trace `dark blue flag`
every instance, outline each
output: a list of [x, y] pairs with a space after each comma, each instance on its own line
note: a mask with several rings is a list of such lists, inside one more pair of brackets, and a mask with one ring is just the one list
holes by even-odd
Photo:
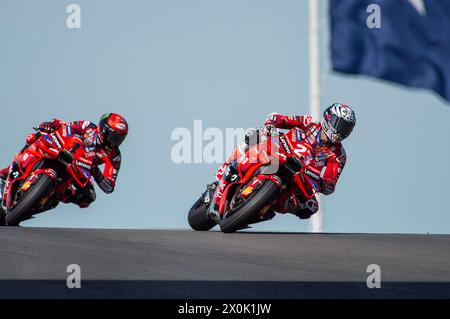
[[332, 66], [335, 71], [353, 74], [363, 74], [396, 82], [411, 87], [431, 89], [450, 102], [450, 0], [330, 0]]

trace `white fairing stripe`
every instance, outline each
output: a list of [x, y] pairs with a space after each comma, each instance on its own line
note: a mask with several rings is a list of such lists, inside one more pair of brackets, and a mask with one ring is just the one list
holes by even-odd
[[322, 179], [324, 175], [326, 170], [326, 166], [324, 166], [321, 171], [320, 176]]

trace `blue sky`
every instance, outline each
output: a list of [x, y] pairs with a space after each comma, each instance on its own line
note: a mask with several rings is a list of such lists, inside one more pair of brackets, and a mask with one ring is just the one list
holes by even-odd
[[[88, 119], [96, 121], [102, 113], [113, 111], [125, 115], [131, 126], [130, 134], [122, 149], [124, 160], [116, 192], [111, 195], [98, 194], [97, 202], [84, 211], [72, 205], [64, 205], [23, 224], [29, 226], [131, 228], [188, 228], [186, 213], [211, 179], [219, 164], [174, 164], [171, 159], [171, 132], [179, 126], [193, 130], [194, 120], [201, 119], [205, 128], [250, 127], [260, 126], [268, 113], [308, 114], [308, 36], [307, 1], [232, 0], [228, 1], [193, 0], [149, 1], [75, 1], [81, 8], [82, 29], [72, 30], [66, 27], [68, 1], [10, 1], [0, 0], [0, 38], [2, 42], [0, 53], [0, 105], [2, 124], [0, 128], [0, 164], [6, 166], [36, 123], [56, 117], [66, 120]], [[344, 144], [349, 159], [334, 194], [325, 198], [325, 232], [353, 232], [450, 233], [450, 212], [447, 204], [450, 175], [450, 145], [448, 138], [449, 105], [428, 91], [414, 90], [369, 78], [335, 74], [329, 68], [327, 3], [322, 0], [321, 79], [323, 107], [337, 101], [349, 104], [356, 110], [358, 122], [353, 134]], [[288, 231], [308, 231], [308, 223], [287, 215], [257, 226], [253, 230]]]

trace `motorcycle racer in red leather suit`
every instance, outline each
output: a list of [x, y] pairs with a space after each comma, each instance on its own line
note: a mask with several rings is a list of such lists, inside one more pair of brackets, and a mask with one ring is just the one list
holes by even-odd
[[[108, 194], [114, 191], [118, 173], [121, 165], [121, 155], [119, 147], [125, 138], [128, 132], [128, 125], [125, 119], [120, 115], [113, 113], [107, 113], [102, 116], [98, 125], [88, 121], [79, 121], [65, 122], [59, 119], [54, 119], [48, 122], [41, 123], [36, 130], [50, 133], [61, 128], [66, 131], [68, 135], [78, 135], [84, 143], [85, 151], [95, 156], [92, 167], [91, 174], [98, 185], [104, 192]], [[70, 202], [77, 204], [80, 208], [87, 208], [96, 198], [96, 194], [93, 186], [90, 181], [85, 188], [79, 189], [75, 197], [70, 199]], [[0, 194], [3, 193], [4, 182], [10, 170], [10, 166], [0, 170]], [[26, 147], [34, 142], [37, 138], [36, 133], [32, 133], [26, 137]], [[100, 170], [99, 165], [104, 165], [103, 171]], [[54, 206], [49, 208], [54, 208], [59, 203], [54, 203]]]
[[[275, 113], [270, 114], [264, 123], [265, 127], [262, 134], [266, 134], [274, 128], [285, 129], [299, 128], [303, 139], [315, 149], [314, 156], [310, 158], [304, 158], [305, 168], [305, 173], [316, 181], [319, 187], [319, 192], [328, 195], [334, 192], [337, 182], [346, 163], [346, 154], [341, 142], [344, 139], [349, 136], [355, 125], [356, 119], [354, 111], [345, 104], [335, 103], [326, 109], [323, 114], [324, 120], [320, 123], [314, 122], [311, 116], [288, 116]], [[292, 213], [302, 219], [308, 219], [320, 209], [318, 203], [315, 197], [305, 201], [299, 193], [294, 199], [292, 196], [273, 209], [279, 213]], [[249, 148], [249, 140], [255, 139], [250, 136], [261, 133], [256, 131], [252, 131], [246, 134], [245, 140], [240, 146], [235, 149], [230, 157], [219, 169], [216, 174], [216, 181], [221, 180], [222, 176], [227, 169], [233, 169], [229, 164], [246, 152]], [[207, 186], [212, 190], [212, 195], [219, 182], [216, 182]], [[215, 207], [218, 203], [216, 197], [213, 201]], [[216, 214], [212, 208], [209, 213]]]

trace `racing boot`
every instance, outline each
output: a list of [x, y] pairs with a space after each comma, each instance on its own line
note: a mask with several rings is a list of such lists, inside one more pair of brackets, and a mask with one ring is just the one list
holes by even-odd
[[319, 209], [317, 200], [314, 198], [312, 198], [304, 202], [300, 202], [299, 204], [299, 208], [298, 209], [291, 212], [301, 219], [309, 219], [313, 214], [317, 213], [318, 209]]
[[275, 211], [282, 214], [287, 213], [293, 214], [301, 219], [307, 219], [309, 218], [318, 211], [319, 207], [318, 203], [315, 197], [307, 200], [299, 194], [295, 194], [297, 195], [290, 196], [285, 202], [280, 204], [275, 207]]

